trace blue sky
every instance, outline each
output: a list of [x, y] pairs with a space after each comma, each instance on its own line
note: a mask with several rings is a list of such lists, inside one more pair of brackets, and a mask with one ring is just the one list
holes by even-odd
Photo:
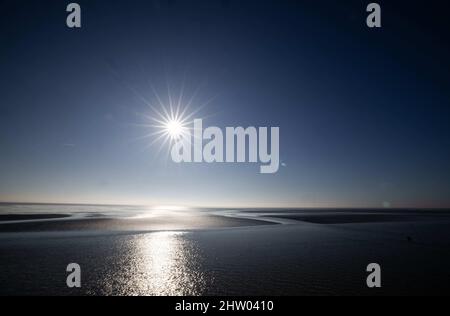
[[[144, 204], [173, 204], [205, 206], [281, 206], [379, 207], [383, 204], [400, 207], [450, 207], [450, 171], [449, 44], [444, 35], [445, 19], [439, 19], [439, 6], [431, 4], [425, 8], [414, 3], [405, 8], [400, 0], [396, 5], [383, 3], [383, 29], [369, 30], [365, 25], [365, 5], [360, 1], [263, 1], [79, 1], [82, 8], [82, 29], [72, 31], [65, 26], [65, 1], [2, 1], [0, 68], [0, 201]], [[277, 174], [259, 174], [259, 164], [174, 164], [157, 145], [147, 148], [149, 141], [138, 138], [149, 132], [138, 124], [145, 124], [142, 114], [151, 114], [146, 102], [156, 103], [154, 90], [168, 103], [168, 96], [177, 97], [184, 82], [184, 97], [194, 96], [192, 109], [212, 100], [197, 113], [208, 126], [280, 126], [280, 157], [284, 165]]]

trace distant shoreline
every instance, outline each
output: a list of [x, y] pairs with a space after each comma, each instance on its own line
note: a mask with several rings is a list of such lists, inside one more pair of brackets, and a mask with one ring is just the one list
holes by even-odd
[[0, 222], [18, 221], [35, 220], [52, 219], [69, 218], [70, 216], [71, 215], [63, 214], [4, 214], [6, 215], [0, 214]]

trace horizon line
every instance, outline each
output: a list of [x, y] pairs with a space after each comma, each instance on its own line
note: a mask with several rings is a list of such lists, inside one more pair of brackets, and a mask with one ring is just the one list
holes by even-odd
[[[379, 206], [381, 207], [369, 206], [338, 206], [334, 207], [326, 206], [283, 206], [275, 207], [267, 206], [269, 207], [253, 206], [201, 206], [183, 205], [183, 207], [190, 208], [202, 208], [225, 209], [269, 209], [283, 209], [316, 210], [450, 210], [450, 206], [445, 207], [423, 207], [411, 206], [387, 207]], [[177, 204], [172, 205], [168, 204], [150, 205], [152, 204], [122, 204], [100, 203], [84, 203], [62, 202], [22, 202], [0, 201], [0, 205], [51, 205], [58, 206], [56, 205], [65, 206], [95, 206], [138, 207], [176, 206], [181, 207], [181, 205]]]

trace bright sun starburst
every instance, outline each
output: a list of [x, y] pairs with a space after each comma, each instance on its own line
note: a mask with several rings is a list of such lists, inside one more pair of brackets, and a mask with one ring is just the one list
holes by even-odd
[[154, 137], [153, 143], [162, 140], [163, 144], [169, 143], [173, 143], [183, 138], [188, 138], [190, 135], [190, 121], [191, 115], [185, 115], [185, 111], [180, 111], [178, 107], [175, 111], [170, 106], [168, 110], [162, 106], [162, 113], [154, 109], [155, 115], [147, 118], [155, 124], [148, 125], [155, 131], [148, 136]]
[[183, 139], [189, 141], [191, 138], [191, 131], [193, 122], [193, 118], [199, 109], [188, 113], [192, 100], [183, 105], [181, 95], [179, 98], [178, 102], [174, 102], [169, 96], [167, 104], [163, 103], [161, 99], [155, 92], [156, 97], [160, 106], [155, 106], [147, 103], [151, 110], [148, 114], [142, 115], [146, 122], [143, 126], [150, 129], [151, 133], [147, 134], [140, 138], [148, 138], [152, 141], [146, 145], [149, 147], [156, 143], [161, 143], [160, 151], [167, 143], [171, 149], [171, 146], [176, 142]]
[[[137, 139], [150, 139], [145, 148], [149, 148], [157, 143], [161, 143], [158, 152], [167, 144], [169, 149], [177, 142], [181, 140], [191, 142], [191, 137], [195, 137], [192, 132], [194, 118], [200, 118], [196, 114], [212, 101], [214, 97], [204, 102], [199, 103], [195, 100], [200, 86], [190, 98], [184, 99], [184, 82], [178, 96], [173, 96], [168, 85], [167, 89], [168, 93], [166, 98], [162, 99], [152, 86], [154, 97], [153, 102], [134, 91], [137, 96], [141, 100], [150, 108], [150, 112], [145, 114], [141, 113], [140, 115], [146, 122], [138, 125], [150, 130], [150, 132]], [[192, 110], [194, 103], [198, 105]]]
[[185, 128], [182, 123], [182, 122], [176, 119], [175, 119], [167, 122], [165, 128], [167, 133], [172, 139], [176, 139], [180, 138], [183, 134]]

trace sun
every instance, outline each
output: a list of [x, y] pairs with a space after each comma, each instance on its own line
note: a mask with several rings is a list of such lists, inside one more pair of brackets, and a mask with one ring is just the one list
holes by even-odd
[[187, 120], [186, 116], [180, 113], [165, 113], [160, 115], [160, 118], [152, 118], [157, 124], [152, 126], [157, 130], [153, 134], [157, 136], [157, 138], [166, 140], [164, 142], [168, 142], [172, 143], [176, 142], [181, 139], [190, 135], [189, 127], [190, 121]]
[[190, 141], [191, 132], [192, 118], [195, 112], [186, 115], [187, 107], [182, 110], [179, 106], [174, 109], [170, 104], [168, 108], [161, 106], [161, 110], [156, 109], [155, 107], [151, 107], [153, 114], [151, 115], [142, 115], [148, 121], [143, 126], [152, 129], [151, 133], [145, 135], [140, 138], [150, 138], [154, 139], [145, 147], [150, 147], [157, 142], [161, 142], [160, 151], [165, 144], [169, 144], [169, 149], [174, 144], [182, 140]]
[[165, 127], [165, 128], [167, 135], [173, 139], [179, 139], [183, 134], [184, 136], [186, 127], [184, 126], [182, 121], [178, 119], [171, 119], [166, 122]]
[[[193, 138], [197, 137], [193, 134], [193, 126], [194, 118], [200, 118], [197, 114], [215, 98], [211, 98], [205, 102], [196, 102], [195, 99], [199, 89], [198, 87], [196, 91], [191, 97], [184, 100], [184, 81], [179, 95], [175, 96], [170, 93], [170, 88], [167, 86], [168, 94], [166, 99], [161, 98], [157, 91], [152, 87], [154, 98], [153, 100], [149, 100], [137, 93], [137, 95], [148, 107], [149, 111], [146, 113], [138, 113], [145, 122], [135, 125], [148, 129], [148, 132], [137, 138], [138, 140], [147, 139], [151, 140], [146, 145], [144, 149], [152, 148], [156, 143], [160, 143], [159, 149], [155, 151], [157, 155], [167, 144], [170, 152], [172, 146], [180, 142], [184, 142], [191, 143]], [[193, 109], [194, 102], [196, 105], [195, 109]]]

